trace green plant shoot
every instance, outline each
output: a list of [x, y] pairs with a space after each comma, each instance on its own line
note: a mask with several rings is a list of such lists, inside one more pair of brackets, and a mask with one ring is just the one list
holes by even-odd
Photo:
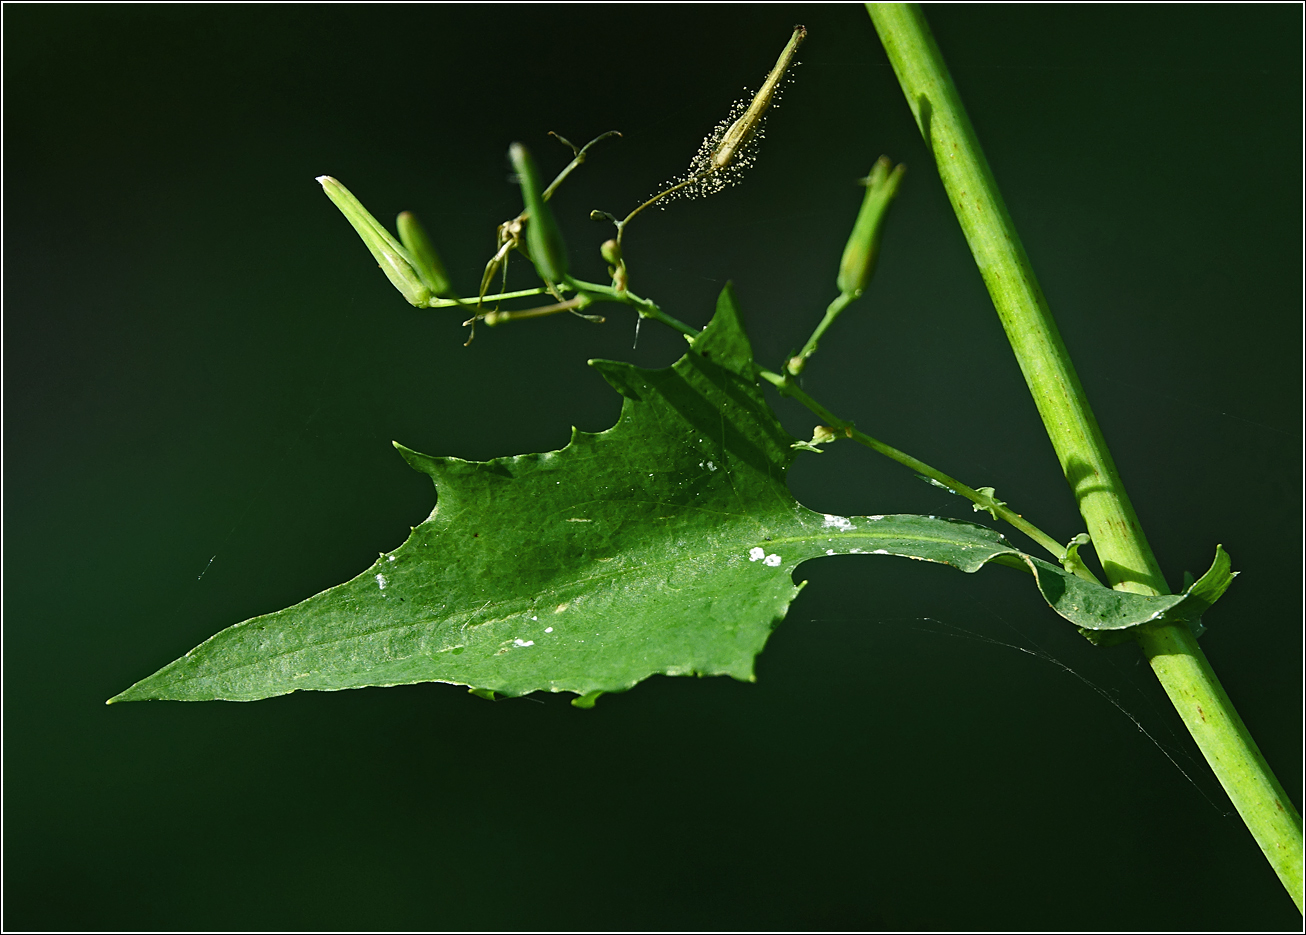
[[[884, 155], [874, 164], [836, 274], [838, 294], [801, 348], [773, 369], [756, 361], [732, 287], [722, 290], [707, 326], [700, 330], [631, 291], [622, 233], [643, 209], [668, 196], [717, 192], [752, 160], [765, 116], [808, 33], [797, 26], [762, 87], [705, 138], [687, 174], [620, 219], [598, 210], [590, 217], [613, 222], [617, 233], [598, 248], [611, 282], [576, 279], [549, 198], [607, 132], [580, 149], [558, 136], [575, 156], [546, 189], [527, 146], [514, 142], [509, 150], [525, 209], [498, 229], [498, 249], [481, 275], [473, 325], [542, 318], [607, 302], [684, 334], [690, 347], [672, 366], [655, 371], [608, 359], [588, 361], [623, 399], [618, 423], [602, 433], [575, 432], [563, 449], [478, 462], [423, 454], [395, 442], [401, 457], [436, 484], [437, 506], [406, 540], [351, 580], [278, 612], [234, 624], [109, 700], [249, 701], [296, 692], [444, 681], [491, 700], [537, 692], [571, 693], [576, 707], [591, 708], [602, 695], [628, 690], [651, 675], [724, 675], [751, 682], [756, 657], [800, 590], [792, 575], [802, 562], [837, 555], [907, 558], [941, 564], [968, 574], [992, 564], [1022, 573], [1054, 614], [1095, 643], [1136, 639], [1267, 857], [1301, 907], [1301, 822], [1196, 644], [1207, 614], [1235, 578], [1228, 554], [1217, 544], [1209, 571], [1168, 594], [947, 69], [920, 11], [912, 5], [870, 4], [870, 13], [939, 170], [1069, 480], [1090, 533], [1052, 535], [1018, 513], [990, 487], [969, 485], [861, 430], [807, 393], [799, 380], [827, 331], [873, 281], [889, 210], [906, 171]], [[1047, 554], [1033, 556], [990, 527], [956, 519], [891, 513], [844, 517], [809, 510], [790, 494], [785, 476], [795, 460], [843, 438], [871, 449], [971, 503], [975, 513], [1020, 530]], [[399, 215], [397, 240], [333, 177], [318, 178], [395, 288], [415, 307], [440, 308], [463, 305], [427, 233], [409, 211]], [[807, 442], [782, 429], [762, 391], [767, 383], [821, 420]], [[529, 257], [541, 285], [507, 292], [505, 263], [514, 249]], [[1103, 562], [1104, 586], [1078, 553], [1091, 540]], [[544, 295], [552, 304], [502, 309], [498, 304]], [[497, 295], [486, 291], [501, 268], [506, 282]]]

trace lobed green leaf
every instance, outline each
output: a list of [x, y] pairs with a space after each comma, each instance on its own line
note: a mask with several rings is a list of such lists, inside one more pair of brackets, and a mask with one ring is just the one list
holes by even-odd
[[726, 675], [751, 682], [754, 659], [798, 592], [791, 573], [807, 559], [836, 554], [892, 555], [939, 563], [972, 573], [992, 560], [1030, 572], [1053, 609], [1086, 631], [1121, 630], [1165, 617], [1199, 613], [1228, 586], [1228, 559], [1181, 595], [1153, 598], [1108, 590], [1020, 552], [992, 529], [957, 520], [911, 515], [844, 517], [813, 512], [796, 502], [785, 484], [796, 441], [776, 421], [756, 382], [751, 350], [729, 287], [721, 293], [714, 319], [673, 367], [655, 371], [602, 359], [590, 362], [625, 399], [617, 425], [596, 434], [577, 431], [563, 450], [476, 462], [426, 455], [396, 445], [409, 464], [432, 477], [439, 496], [434, 511], [399, 548], [380, 557], [364, 574], [285, 610], [238, 623], [111, 700], [255, 700], [299, 690], [330, 690], [434, 681], [465, 685], [483, 696], [519, 696], [533, 691], [574, 692], [586, 708], [602, 693], [625, 690], [651, 675]]

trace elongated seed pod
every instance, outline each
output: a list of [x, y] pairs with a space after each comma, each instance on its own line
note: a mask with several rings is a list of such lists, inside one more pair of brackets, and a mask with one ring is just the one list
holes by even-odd
[[526, 238], [528, 250], [538, 272], [547, 282], [555, 284], [563, 281], [568, 271], [567, 251], [560, 231], [543, 197], [537, 170], [526, 146], [513, 142], [508, 153], [520, 183], [527, 216]]
[[406, 211], [399, 214], [397, 218], [397, 229], [400, 241], [408, 252], [419, 275], [432, 292], [439, 296], [452, 296], [452, 285], [447, 273], [426, 231], [411, 212]]
[[877, 261], [882, 230], [885, 217], [899, 186], [905, 167], [900, 164], [890, 172], [891, 161], [883, 155], [876, 163], [867, 179], [864, 199], [841, 260], [836, 284], [842, 293], [856, 296], [861, 294], [872, 278]]
[[756, 131], [796, 53], [798, 47], [806, 37], [807, 32], [804, 26], [795, 27], [790, 39], [773, 68], [743, 114], [729, 127], [711, 154], [711, 165], [713, 169], [723, 168], [731, 164]]
[[326, 194], [352, 225], [392, 284], [415, 307], [428, 307], [433, 291], [418, 273], [411, 255], [361, 204], [341, 183], [329, 175], [316, 178]]

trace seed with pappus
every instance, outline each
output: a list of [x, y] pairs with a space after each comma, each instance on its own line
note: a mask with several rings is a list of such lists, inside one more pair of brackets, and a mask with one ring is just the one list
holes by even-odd
[[712, 152], [710, 159], [712, 167], [716, 169], [723, 168], [731, 164], [744, 146], [752, 139], [775, 95], [781, 80], [788, 70], [798, 47], [806, 37], [807, 31], [802, 25], [796, 26], [790, 39], [773, 68], [743, 114], [731, 124]]

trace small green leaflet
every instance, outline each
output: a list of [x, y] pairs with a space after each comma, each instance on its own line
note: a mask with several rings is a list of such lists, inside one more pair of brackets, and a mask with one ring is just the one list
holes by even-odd
[[785, 485], [795, 440], [777, 422], [756, 382], [751, 351], [729, 286], [721, 294], [713, 320], [674, 367], [656, 371], [599, 359], [590, 362], [625, 399], [617, 425], [597, 435], [578, 431], [563, 450], [477, 462], [427, 456], [396, 445], [409, 463], [435, 480], [438, 505], [406, 542], [356, 578], [284, 610], [233, 625], [110, 700], [252, 700], [303, 690], [330, 690], [436, 681], [465, 685], [482, 696], [518, 696], [539, 690], [577, 693], [574, 704], [590, 706], [600, 693], [626, 690], [651, 675], [728, 675], [751, 682], [754, 659], [798, 592], [790, 574], [802, 561], [832, 554], [893, 555], [946, 564], [971, 573], [993, 560], [1029, 572], [1053, 609], [1086, 632], [1121, 630], [1151, 621], [1194, 619], [1221, 595], [1231, 579], [1227, 555], [1218, 549], [1215, 567], [1179, 596], [1147, 597], [1106, 589], [1017, 551], [1000, 533], [968, 522], [912, 515], [845, 517], [816, 513], [798, 504]]

